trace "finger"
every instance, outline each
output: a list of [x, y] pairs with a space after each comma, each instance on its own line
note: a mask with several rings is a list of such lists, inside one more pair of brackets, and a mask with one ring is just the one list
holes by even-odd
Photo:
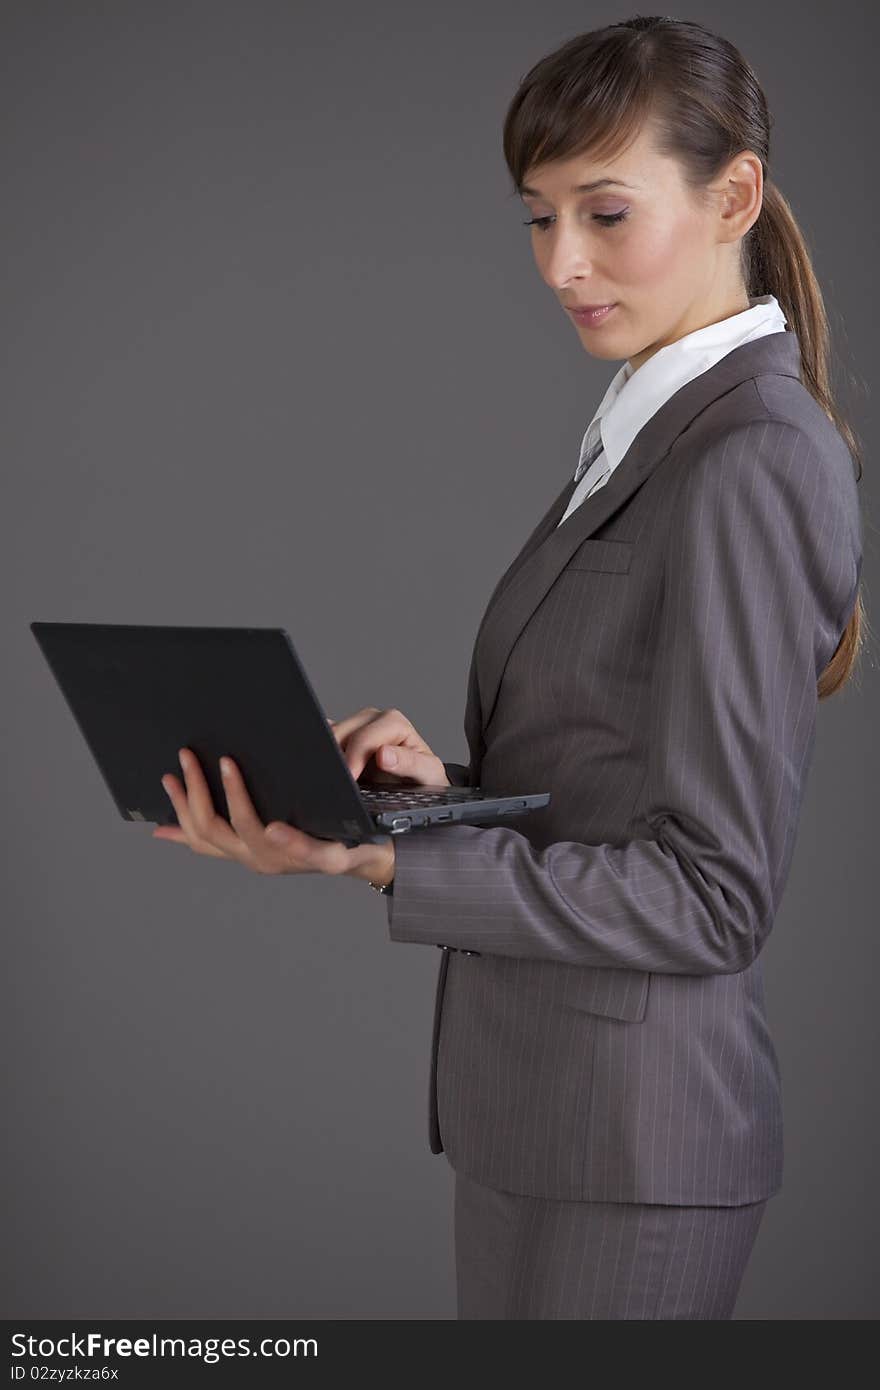
[[[162, 784], [172, 803], [179, 825], [178, 827], [159, 827], [163, 831], [174, 832], [178, 830], [183, 837], [183, 841], [195, 852], [226, 858], [222, 851], [201, 841], [192, 824], [185, 791], [178, 779], [172, 774], [166, 774], [162, 779]], [[161, 837], [179, 839], [177, 833]]]
[[341, 843], [321, 840], [283, 822], [270, 822], [271, 828], [279, 833], [268, 836], [249, 795], [244, 778], [234, 759], [223, 757], [220, 761], [220, 771], [230, 815], [230, 821], [248, 855], [248, 866], [264, 873], [315, 872], [341, 872], [347, 862], [336, 852]]
[[228, 757], [222, 757], [219, 763], [223, 787], [229, 813], [229, 821], [239, 838], [255, 856], [266, 850], [265, 829], [254, 807], [246, 786], [243, 775], [234, 760]]
[[190, 824], [198, 839], [235, 858], [241, 858], [241, 850], [237, 836], [225, 819], [216, 813], [210, 791], [198, 758], [189, 748], [181, 748], [178, 753], [185, 778]]
[[401, 742], [405, 736], [404, 724], [409, 724], [400, 716], [400, 724], [394, 729], [387, 718], [392, 711], [370, 708], [348, 721], [349, 727], [341, 732], [336, 730], [344, 757], [352, 776], [356, 780], [362, 773], [366, 765], [383, 742], [396, 743]]
[[155, 828], [152, 833], [152, 838], [163, 839], [175, 843], [188, 846], [189, 843], [183, 830], [177, 826], [171, 826], [163, 825]]
[[409, 779], [424, 787], [446, 788], [450, 785], [446, 770], [438, 756], [429, 750], [424, 751], [414, 750], [404, 744], [392, 745], [385, 743], [375, 752], [375, 763], [381, 769], [387, 769], [376, 774], [375, 780], [380, 783]]
[[366, 707], [339, 721], [333, 720], [328, 721], [338, 741], [343, 744], [353, 731], [367, 723], [382, 712], [377, 707]]
[[408, 770], [404, 770], [405, 749], [410, 749], [414, 752], [426, 752], [433, 756], [407, 718], [397, 708], [380, 712], [371, 720], [359, 728], [345, 741], [344, 755], [355, 780], [362, 772], [367, 762], [386, 744], [393, 746], [398, 753], [398, 762], [394, 763], [389, 759], [376, 759], [377, 764], [394, 770], [397, 775], [409, 775]]

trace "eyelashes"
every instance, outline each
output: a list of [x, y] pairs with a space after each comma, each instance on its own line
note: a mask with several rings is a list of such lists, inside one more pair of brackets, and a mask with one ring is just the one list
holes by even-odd
[[[623, 221], [628, 215], [628, 210], [623, 210], [614, 214], [594, 214], [593, 219], [606, 227], [613, 226]], [[535, 218], [524, 221], [523, 225], [536, 227], [541, 231], [546, 231], [553, 219], [552, 217]]]

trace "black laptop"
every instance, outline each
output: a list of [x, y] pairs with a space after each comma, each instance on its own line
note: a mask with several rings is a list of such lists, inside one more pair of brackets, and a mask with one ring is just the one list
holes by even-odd
[[411, 829], [456, 822], [473, 823], [521, 814], [548, 805], [550, 793], [488, 796], [480, 788], [407, 786], [355, 780], [285, 629], [272, 627], [124, 625], [69, 622], [31, 622], [30, 627], [103, 776], [120, 814], [127, 820], [172, 825], [178, 820], [160, 778], [170, 771], [182, 779], [177, 749], [187, 746], [198, 757], [218, 814], [229, 816], [217, 763], [224, 753], [236, 760], [261, 823], [284, 821], [318, 838], [342, 841], [348, 846], [378, 842]]

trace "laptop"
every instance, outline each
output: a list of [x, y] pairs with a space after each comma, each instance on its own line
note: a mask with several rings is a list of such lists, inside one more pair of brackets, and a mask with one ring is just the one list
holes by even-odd
[[178, 820], [160, 778], [170, 771], [182, 779], [177, 749], [188, 746], [199, 758], [217, 813], [228, 818], [218, 759], [226, 753], [236, 761], [261, 822], [284, 821], [317, 838], [344, 842], [348, 846], [386, 841], [388, 836], [449, 823], [473, 823], [519, 815], [550, 804], [550, 793], [487, 795], [478, 787], [430, 787], [355, 780], [285, 628], [272, 627], [127, 625], [69, 622], [31, 622], [30, 628], [123, 818], [174, 826]]

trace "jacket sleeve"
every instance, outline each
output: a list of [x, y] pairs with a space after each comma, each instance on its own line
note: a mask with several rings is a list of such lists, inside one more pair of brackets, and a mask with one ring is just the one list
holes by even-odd
[[470, 767], [456, 763], [448, 762], [443, 764], [451, 786], [461, 786], [466, 787], [470, 785]]
[[512, 826], [449, 825], [397, 837], [394, 893], [387, 898], [390, 939], [582, 965], [689, 974], [736, 973], [754, 961], [768, 936], [786, 882], [814, 739], [818, 676], [833, 654], [855, 601], [861, 562], [857, 491], [836, 454], [828, 455], [792, 423], [767, 417], [733, 429], [682, 471], [667, 541], [656, 663], [652, 678], [650, 751], [637, 819], [651, 834], [612, 845], [562, 840], [540, 850]]

